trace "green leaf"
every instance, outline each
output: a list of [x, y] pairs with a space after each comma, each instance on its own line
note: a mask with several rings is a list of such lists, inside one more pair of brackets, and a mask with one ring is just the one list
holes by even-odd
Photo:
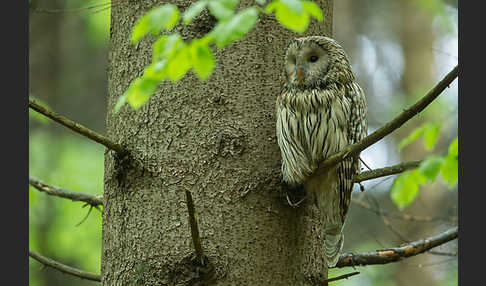
[[444, 180], [449, 187], [454, 187], [456, 184], [458, 180], [458, 161], [456, 156], [453, 156], [449, 155], [445, 157], [440, 170], [442, 179]]
[[275, 11], [275, 17], [283, 26], [288, 28], [296, 32], [301, 33], [306, 30], [309, 23], [309, 14], [305, 11], [303, 9], [300, 13], [296, 13], [282, 2], [280, 1], [274, 1], [267, 5], [265, 11], [270, 12]]
[[425, 148], [429, 151], [433, 149], [436, 143], [439, 133], [441, 126], [440, 124], [436, 123], [430, 123], [430, 122], [424, 124], [424, 142]]
[[234, 10], [237, 6], [239, 4], [239, 0], [216, 0], [222, 2], [223, 2], [225, 6], [229, 8], [230, 9]]
[[187, 71], [191, 68], [191, 57], [188, 45], [181, 45], [176, 52], [174, 56], [170, 58], [168, 63], [167, 70], [167, 74], [168, 78], [174, 82], [177, 81], [184, 76]]
[[392, 187], [391, 194], [391, 199], [397, 206], [401, 210], [413, 202], [417, 195], [418, 194], [419, 186], [426, 181], [426, 177], [421, 174], [418, 169], [414, 169], [416, 170], [407, 171], [401, 174], [395, 181]]
[[213, 36], [217, 46], [221, 48], [227, 45], [232, 42], [240, 39], [247, 33], [251, 30], [256, 23], [258, 19], [258, 12], [256, 8], [251, 7], [241, 11], [229, 20], [221, 21], [218, 23], [211, 33], [211, 36]]
[[304, 11], [302, 2], [299, 0], [280, 0], [281, 4], [282, 3], [289, 9], [293, 12], [297, 14], [301, 14]]
[[405, 138], [400, 142], [398, 146], [399, 150], [403, 149], [406, 146], [417, 140], [420, 136], [424, 135], [424, 145], [426, 149], [430, 151], [434, 148], [438, 138], [439, 133], [441, 126], [440, 124], [431, 122], [427, 122], [421, 126], [416, 128], [409, 136]]
[[163, 36], [158, 39], [153, 45], [152, 63], [163, 60], [170, 60], [184, 44], [183, 40], [179, 34], [172, 34], [168, 36]]
[[191, 4], [188, 9], [185, 10], [183, 14], [183, 23], [186, 25], [190, 23], [195, 17], [199, 15], [206, 6], [208, 2], [209, 1], [200, 0], [202, 1], [198, 1]]
[[138, 41], [148, 33], [150, 32], [154, 35], [158, 35], [162, 29], [169, 30], [173, 28], [177, 24], [179, 17], [179, 12], [176, 5], [171, 4], [167, 4], [160, 6], [153, 9], [148, 12], [137, 21], [133, 29], [131, 38], [132, 44]]
[[315, 3], [311, 1], [303, 1], [302, 3], [305, 11], [315, 18], [320, 22], [323, 20], [323, 14], [319, 6]]
[[133, 109], [137, 109], [144, 105], [155, 91], [156, 90], [158, 81], [141, 77], [135, 79], [130, 85], [126, 93], [126, 99]]
[[157, 8], [156, 8], [150, 12], [149, 18], [152, 29], [151, 32], [156, 35], [163, 29], [167, 30], [171, 30], [177, 23], [179, 19], [179, 12], [176, 6], [172, 4], [166, 4], [162, 6]]
[[208, 3], [208, 8], [212, 15], [216, 17], [219, 20], [223, 20], [228, 19], [233, 16], [234, 12], [233, 11], [234, 7], [232, 7], [232, 3], [228, 1], [213, 0]]
[[165, 59], [151, 64], [145, 69], [143, 76], [145, 78], [160, 81], [164, 80], [167, 76], [167, 62], [169, 62]]
[[449, 146], [448, 150], [448, 154], [451, 156], [453, 156], [457, 157], [458, 155], [458, 137], [456, 137], [451, 143]]
[[132, 31], [131, 39], [132, 43], [136, 42], [146, 35], [150, 30], [149, 20], [147, 16], [148, 15], [145, 15], [137, 21]]
[[113, 112], [116, 114], [126, 102], [127, 94], [127, 92], [125, 92], [118, 98], [117, 102], [114, 107]]
[[434, 181], [440, 170], [443, 162], [445, 158], [438, 156], [432, 155], [430, 156], [429, 156], [420, 164], [419, 169], [420, 172], [431, 181]]
[[424, 130], [423, 126], [416, 128], [410, 135], [402, 140], [401, 141], [398, 146], [399, 150], [403, 149], [406, 146], [410, 144], [416, 140], [423, 134]]
[[203, 40], [193, 40], [190, 47], [193, 69], [200, 79], [203, 80], [207, 79], [211, 73], [214, 67], [214, 60], [213, 55], [211, 50]]
[[183, 77], [190, 68], [191, 66], [191, 54], [188, 47], [184, 42], [179, 34], [170, 34], [172, 35], [160, 37], [153, 45], [153, 55], [152, 64], [145, 70], [144, 77], [151, 80], [160, 81], [167, 77], [172, 81], [176, 81]]
[[261, 5], [262, 5], [266, 4], [266, 0], [255, 0], [255, 2], [256, 2]]

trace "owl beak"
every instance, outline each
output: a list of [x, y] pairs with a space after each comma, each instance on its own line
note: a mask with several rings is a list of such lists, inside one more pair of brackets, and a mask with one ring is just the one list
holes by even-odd
[[298, 82], [302, 82], [302, 81], [304, 78], [304, 73], [302, 69], [300, 68], [298, 68], [297, 71], [297, 80]]

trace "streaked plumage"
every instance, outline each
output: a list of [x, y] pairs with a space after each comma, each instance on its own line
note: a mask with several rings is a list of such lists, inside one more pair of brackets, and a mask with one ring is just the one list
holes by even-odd
[[343, 243], [342, 231], [350, 202], [354, 175], [360, 171], [358, 157], [349, 158], [321, 175], [314, 175], [319, 163], [348, 145], [357, 142], [367, 135], [366, 104], [364, 93], [357, 83], [343, 48], [332, 39], [326, 37], [314, 36], [295, 39], [287, 47], [285, 58], [285, 75], [286, 81], [276, 102], [277, 121], [276, 128], [277, 137], [282, 156], [282, 172], [284, 181], [293, 186], [303, 185], [307, 193], [315, 196], [325, 226], [324, 233], [324, 250], [329, 266], [334, 266], [337, 262]]

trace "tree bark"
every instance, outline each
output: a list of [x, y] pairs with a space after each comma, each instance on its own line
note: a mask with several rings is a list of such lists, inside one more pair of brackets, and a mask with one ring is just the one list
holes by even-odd
[[[112, 151], [106, 152], [102, 244], [102, 285], [317, 285], [317, 281], [328, 278], [322, 248], [322, 228], [314, 204], [306, 204], [296, 209], [290, 207], [281, 192], [280, 155], [275, 135], [275, 100], [280, 90], [284, 50], [289, 40], [297, 35], [281, 27], [273, 17], [262, 15], [254, 30], [241, 40], [221, 50], [215, 51], [216, 67], [208, 81], [202, 83], [191, 71], [178, 83], [164, 82], [150, 101], [137, 111], [124, 106], [118, 114], [111, 113], [114, 105], [130, 83], [150, 61], [153, 38], [146, 38], [136, 45], [130, 43], [130, 32], [137, 19], [151, 7], [162, 4], [156, 1], [132, 2], [112, 6], [110, 46], [107, 129], [108, 137], [121, 144], [131, 153], [128, 158], [120, 158]], [[207, 259], [204, 268], [195, 261], [186, 204], [185, 189], [191, 192], [197, 217], [203, 252]], [[179, 26], [175, 29], [187, 40], [205, 35], [216, 22], [206, 11], [187, 27]], [[332, 0], [315, 1], [323, 10], [325, 17], [323, 24], [312, 21], [305, 35], [332, 35]], [[182, 10], [188, 7], [192, 1], [181, 0], [173, 2]], [[243, 1], [240, 8], [250, 5], [250, 1]]]

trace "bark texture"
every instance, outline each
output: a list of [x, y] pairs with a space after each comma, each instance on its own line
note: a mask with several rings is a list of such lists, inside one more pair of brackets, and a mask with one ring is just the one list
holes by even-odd
[[[215, 53], [217, 65], [208, 82], [202, 82], [191, 72], [177, 83], [164, 82], [147, 104], [136, 112], [125, 106], [117, 115], [111, 112], [116, 101], [150, 61], [153, 38], [146, 38], [137, 45], [129, 44], [130, 32], [136, 20], [148, 9], [162, 3], [157, 1], [145, 1], [112, 6], [109, 62], [109, 81], [107, 127], [108, 137], [124, 146], [131, 154], [126, 158], [119, 158], [111, 151], [105, 154], [105, 178], [102, 243], [102, 285], [317, 285], [316, 281], [327, 278], [327, 268], [323, 257], [321, 228], [315, 205], [308, 203], [296, 209], [290, 207], [281, 192], [280, 155], [275, 135], [275, 99], [280, 90], [284, 50], [289, 40], [298, 35], [281, 27], [272, 16], [262, 15], [254, 30], [241, 40]], [[195, 261], [184, 191], [191, 191], [196, 210], [202, 247], [209, 266], [202, 267]], [[206, 34], [216, 22], [206, 11], [189, 26], [175, 28], [186, 40]], [[325, 15], [324, 24], [312, 21], [306, 35], [332, 35], [332, 0], [315, 1], [322, 8]], [[181, 0], [173, 2], [181, 9], [188, 7], [192, 1]], [[251, 2], [243, 1], [239, 8], [247, 6]]]

